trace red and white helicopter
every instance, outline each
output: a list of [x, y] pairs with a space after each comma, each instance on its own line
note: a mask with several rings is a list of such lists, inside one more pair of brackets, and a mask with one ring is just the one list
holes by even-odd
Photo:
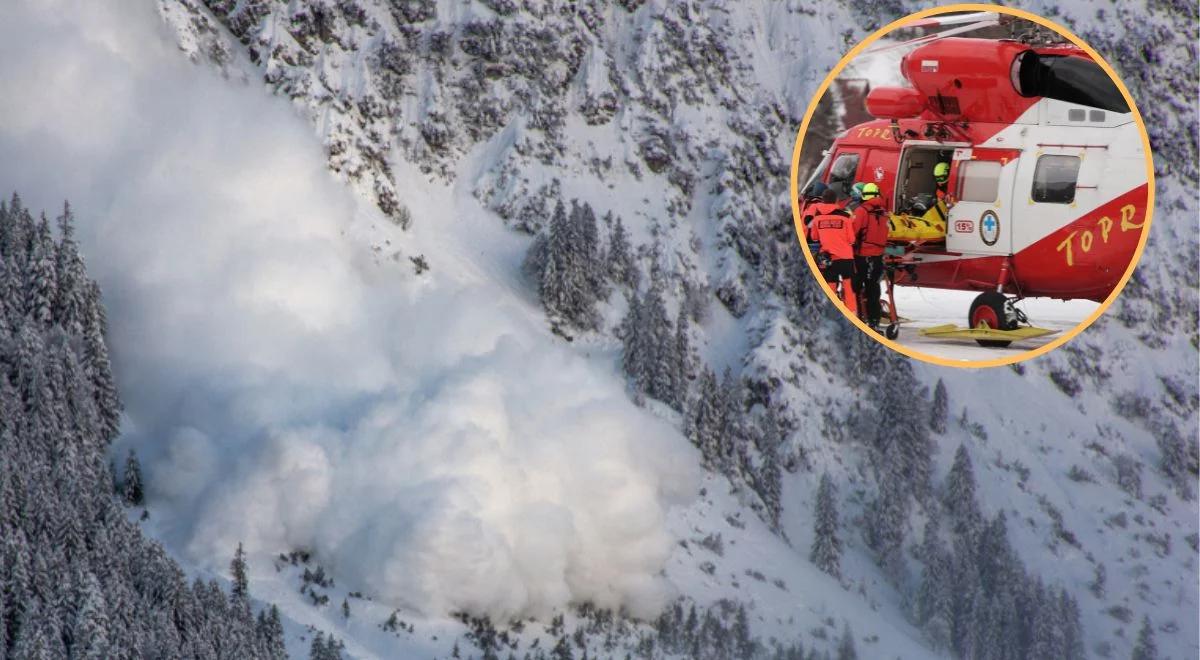
[[[902, 74], [911, 87], [873, 87], [864, 102], [873, 120], [849, 128], [836, 138], [802, 191], [818, 180], [846, 196], [855, 182], [876, 182], [891, 213], [918, 215], [936, 203], [933, 170], [937, 163], [950, 163], [949, 205], [940, 236], [890, 238], [889, 298], [892, 284], [981, 291], [968, 310], [968, 330], [946, 326], [924, 332], [971, 339], [988, 346], [1005, 346], [1014, 340], [1050, 332], [1021, 326], [1028, 321], [1012, 303], [1028, 296], [1104, 301], [1122, 280], [1136, 252], [1146, 223], [1150, 189], [1145, 142], [1133, 111], [1111, 77], [1083, 48], [1058, 39], [1002, 39], [957, 37], [952, 35], [1007, 23], [1010, 18], [990, 11], [929, 18], [906, 27], [956, 27], [870, 52], [916, 46], [899, 61]], [[887, 337], [898, 335], [896, 309], [892, 300]]]

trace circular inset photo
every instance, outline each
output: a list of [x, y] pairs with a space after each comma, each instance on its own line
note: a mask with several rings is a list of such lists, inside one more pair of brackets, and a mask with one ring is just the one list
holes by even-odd
[[1131, 95], [1102, 56], [1061, 26], [1026, 12], [992, 5], [955, 5], [919, 12], [880, 29], [846, 55], [824, 81], [809, 106], [794, 148], [791, 175], [793, 213], [797, 232], [813, 274], [822, 281], [830, 298], [860, 329], [910, 357], [945, 365], [979, 367], [1008, 364], [1044, 353], [1068, 341], [1101, 315], [1126, 283], [1145, 244], [1155, 194], [1149, 139]]

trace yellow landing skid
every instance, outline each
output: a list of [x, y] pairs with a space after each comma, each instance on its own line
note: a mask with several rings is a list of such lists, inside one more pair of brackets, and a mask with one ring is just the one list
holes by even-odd
[[1012, 330], [998, 330], [985, 327], [975, 328], [968, 328], [957, 326], [953, 324], [948, 324], [923, 329], [919, 331], [921, 335], [937, 338], [979, 340], [1012, 341], [1034, 338], [1056, 333], [1057, 330], [1033, 327], [1022, 327]]

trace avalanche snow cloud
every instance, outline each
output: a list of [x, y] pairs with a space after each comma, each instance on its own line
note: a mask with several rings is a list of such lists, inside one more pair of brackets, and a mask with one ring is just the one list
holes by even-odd
[[589, 361], [544, 339], [539, 320], [502, 287], [440, 271], [419, 280], [397, 264], [374, 260], [363, 233], [378, 217], [332, 179], [310, 130], [283, 101], [188, 64], [171, 43], [150, 3], [17, 2], [0, 5], [0, 184], [20, 191], [31, 207], [52, 209], [67, 196], [79, 211], [81, 240], [108, 301], [111, 345], [128, 412], [124, 445], [136, 447], [147, 463], [154, 506], [166, 539], [201, 563], [221, 567], [239, 541], [261, 554], [308, 547], [342, 579], [387, 600], [432, 613], [460, 610], [502, 617], [541, 612], [581, 599], [649, 614], [670, 594], [659, 573], [671, 547], [663, 525], [666, 508], [693, 492], [692, 449], [672, 429], [629, 403], [611, 366]]

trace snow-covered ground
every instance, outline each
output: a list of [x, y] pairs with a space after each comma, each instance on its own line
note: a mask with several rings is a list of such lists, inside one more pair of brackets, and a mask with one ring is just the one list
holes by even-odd
[[900, 336], [896, 340], [899, 344], [928, 355], [947, 359], [967, 361], [983, 361], [1023, 354], [1056, 340], [1086, 319], [1099, 307], [1098, 303], [1086, 300], [1065, 301], [1046, 298], [1028, 298], [1017, 304], [1018, 309], [1022, 309], [1033, 326], [1057, 331], [1053, 334], [1015, 342], [1007, 348], [980, 347], [974, 340], [934, 338], [920, 334], [920, 329], [949, 324], [965, 327], [967, 313], [977, 292], [934, 289], [915, 287], [896, 287], [895, 295], [898, 312], [903, 319]]

